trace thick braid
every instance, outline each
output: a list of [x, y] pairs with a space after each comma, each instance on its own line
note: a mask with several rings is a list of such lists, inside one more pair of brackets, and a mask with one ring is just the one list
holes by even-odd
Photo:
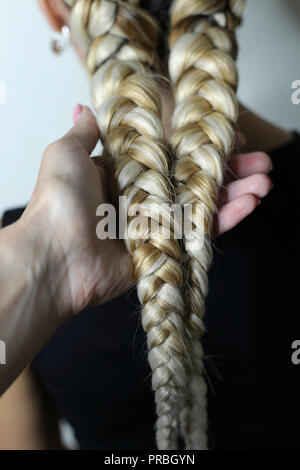
[[[152, 385], [154, 390], [158, 417], [157, 424], [157, 448], [164, 450], [177, 449], [180, 410], [185, 402], [190, 371], [188, 345], [183, 317], [185, 306], [181, 290], [183, 285], [182, 254], [178, 241], [172, 236], [169, 240], [158, 234], [164, 223], [157, 215], [158, 209], [166, 205], [170, 208], [172, 189], [168, 179], [169, 167], [168, 155], [164, 144], [159, 90], [150, 70], [159, 72], [160, 65], [155, 49], [159, 32], [155, 20], [137, 5], [137, 1], [83, 0], [67, 1], [72, 6], [71, 25], [73, 35], [76, 41], [87, 53], [87, 67], [92, 79], [91, 96], [95, 107], [104, 150], [114, 163], [114, 175], [119, 194], [127, 196], [129, 220], [126, 246], [133, 257], [139, 298], [142, 305], [142, 324], [147, 333], [150, 365], [152, 369]], [[146, 233], [137, 235], [138, 225], [142, 215], [147, 219]], [[166, 211], [167, 225], [174, 227], [171, 211]], [[159, 221], [159, 227], [155, 230], [147, 229], [151, 222]], [[140, 204], [138, 218], [135, 213], [135, 204]]]
[[235, 61], [237, 49], [234, 32], [245, 5], [245, 0], [174, 0], [170, 11], [171, 25], [169, 40], [170, 49], [169, 72], [174, 91], [175, 109], [173, 117], [171, 143], [176, 159], [174, 170], [174, 176], [177, 189], [177, 200], [181, 205], [190, 204], [201, 209], [202, 218], [193, 217], [194, 229], [205, 237], [202, 247], [198, 249], [189, 240], [193, 233], [187, 233], [184, 242], [188, 257], [188, 294], [189, 313], [187, 319], [188, 327], [192, 340], [192, 358], [195, 370], [195, 374], [190, 383], [192, 395], [192, 407], [186, 406], [182, 413], [182, 429], [189, 448], [200, 449], [207, 449], [207, 437], [206, 382], [204, 378], [203, 352], [200, 340], [204, 331], [203, 318], [205, 310], [205, 300], [208, 293], [208, 272], [212, 259], [212, 250], [210, 242], [213, 219], [217, 210], [219, 190], [223, 182], [224, 168], [233, 146], [238, 109], [236, 93], [238, 78]]

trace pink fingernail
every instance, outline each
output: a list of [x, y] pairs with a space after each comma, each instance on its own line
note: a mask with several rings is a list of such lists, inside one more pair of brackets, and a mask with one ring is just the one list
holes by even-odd
[[78, 106], [77, 104], [74, 110], [73, 117], [73, 123], [75, 123], [78, 117], [81, 113], [83, 110], [83, 109], [82, 105], [78, 104]]

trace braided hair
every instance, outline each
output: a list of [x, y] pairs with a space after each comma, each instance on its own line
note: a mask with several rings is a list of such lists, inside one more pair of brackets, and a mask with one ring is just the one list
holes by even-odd
[[[219, 189], [223, 181], [224, 168], [233, 143], [238, 110], [236, 92], [238, 79], [235, 62], [237, 51], [235, 32], [245, 4], [244, 0], [64, 0], [72, 8], [71, 30], [76, 43], [86, 52], [86, 66], [91, 79], [91, 94], [105, 154], [112, 163], [114, 192], [127, 197], [128, 221], [126, 247], [133, 257], [138, 296], [142, 306], [142, 325], [147, 333], [148, 357], [152, 372], [152, 385], [155, 395], [157, 418], [156, 434], [158, 449], [177, 450], [180, 428], [187, 449], [207, 449], [206, 381], [204, 377], [203, 354], [201, 339], [204, 329], [203, 318], [208, 287], [207, 273], [211, 263], [212, 253], [210, 242], [212, 223], [217, 207]], [[170, 207], [175, 200], [183, 207], [188, 203], [195, 210], [200, 205], [203, 218], [194, 218], [192, 229], [204, 237], [204, 244], [196, 250], [191, 248], [189, 233], [180, 244], [172, 232], [167, 240], [161, 235], [164, 223], [173, 229], [175, 225], [171, 210], [161, 219], [158, 209], [164, 205]], [[162, 74], [169, 79], [174, 94], [175, 108], [170, 142], [166, 141], [162, 121], [162, 103], [157, 80]], [[147, 222], [145, 232], [137, 235], [137, 215], [134, 209], [136, 205]], [[156, 229], [149, 228], [154, 220]]]

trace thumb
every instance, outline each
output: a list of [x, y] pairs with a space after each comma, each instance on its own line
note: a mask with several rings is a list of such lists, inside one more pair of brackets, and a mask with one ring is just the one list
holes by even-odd
[[97, 122], [95, 117], [89, 108], [85, 106], [77, 105], [75, 109], [73, 118], [74, 122], [74, 127], [67, 133], [66, 137], [71, 137], [76, 138], [89, 154], [91, 154], [95, 147], [100, 137], [99, 128], [98, 130]]

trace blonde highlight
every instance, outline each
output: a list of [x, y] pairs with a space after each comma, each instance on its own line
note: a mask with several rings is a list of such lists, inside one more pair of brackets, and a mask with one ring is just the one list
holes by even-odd
[[[206, 386], [203, 351], [201, 341], [204, 330], [205, 299], [208, 293], [208, 271], [212, 260], [211, 233], [227, 159], [233, 147], [238, 109], [236, 94], [238, 76], [235, 61], [237, 53], [235, 34], [246, 0], [173, 0], [170, 11], [168, 80], [172, 87], [175, 105], [170, 142], [166, 141], [162, 120], [162, 105], [158, 81], [164, 74], [165, 68], [157, 52], [160, 38], [160, 28], [155, 18], [140, 6], [141, 0], [64, 0], [72, 10], [71, 29], [74, 39], [86, 53], [86, 67], [91, 79], [91, 99], [95, 109], [105, 156], [111, 163], [114, 193], [128, 198], [128, 237], [124, 242], [134, 262], [138, 296], [142, 306], [142, 325], [147, 334], [148, 358], [152, 371], [152, 385], [155, 395], [157, 417], [157, 445], [160, 450], [177, 450], [180, 427], [187, 449], [208, 449], [207, 432]], [[203, 218], [194, 218], [197, 230], [204, 235], [204, 246], [198, 251], [192, 250], [186, 237], [181, 245], [174, 235], [174, 219], [171, 211], [163, 217], [156, 217], [150, 209], [166, 204], [169, 208], [175, 201], [182, 207], [190, 203], [193, 215], [200, 203]], [[138, 235], [134, 205], [138, 203], [147, 222], [143, 234]], [[171, 237], [167, 240], [153, 232], [151, 221], [172, 229]]]

